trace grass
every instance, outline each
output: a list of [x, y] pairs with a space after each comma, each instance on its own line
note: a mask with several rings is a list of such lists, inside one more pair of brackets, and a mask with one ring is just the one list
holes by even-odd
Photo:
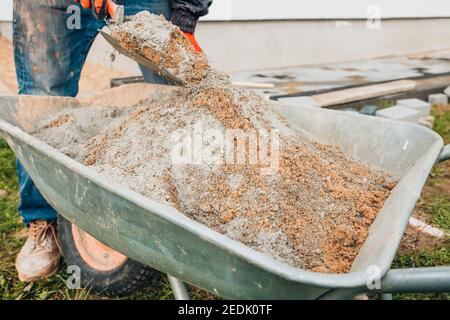
[[[432, 225], [437, 227], [450, 233], [450, 160], [435, 166], [424, 188], [422, 195], [417, 204], [416, 211], [420, 211], [420, 217]], [[443, 241], [430, 243], [417, 247], [413, 247], [408, 250], [402, 250], [397, 254], [392, 267], [399, 268], [428, 267], [434, 266], [450, 265], [450, 238]], [[433, 108], [432, 113], [435, 118], [434, 130], [442, 136], [445, 144], [450, 144], [450, 105], [446, 106], [438, 106]], [[394, 295], [394, 299], [401, 299], [406, 300], [427, 299], [450, 300], [450, 293], [442, 294], [401, 294]]]
[[[430, 219], [433, 224], [450, 233], [450, 161], [448, 161], [435, 166], [424, 191], [424, 196], [426, 201], [420, 201], [419, 204]], [[432, 113], [436, 120], [435, 121], [434, 130], [441, 135], [445, 144], [450, 144], [450, 105], [444, 106], [435, 107]]]
[[[420, 202], [419, 204], [423, 206], [424, 210], [429, 216], [432, 222], [444, 230], [450, 232], [450, 161], [435, 166], [432, 173], [428, 184], [425, 188], [425, 196], [427, 201], [424, 203]], [[450, 105], [446, 106], [440, 106], [433, 109], [432, 113], [436, 120], [435, 121], [434, 130], [441, 135], [445, 144], [450, 144]]]
[[[56, 275], [48, 279], [32, 284], [26, 284], [19, 281], [14, 268], [14, 259], [25, 239], [22, 231], [23, 227], [16, 209], [18, 204], [17, 181], [15, 172], [14, 155], [5, 142], [0, 138], [0, 189], [8, 192], [7, 198], [0, 199], [0, 299], [57, 299], [72, 300], [97, 299], [104, 298], [90, 294], [89, 289], [69, 290], [65, 284], [67, 277], [64, 264]], [[428, 180], [418, 206], [428, 222], [450, 232], [450, 200], [448, 194], [450, 194], [450, 163], [444, 163], [435, 167], [432, 174]], [[442, 265], [450, 265], [450, 245], [447, 240], [437, 245], [406, 249], [398, 253], [392, 267], [399, 268], [424, 267]], [[163, 275], [157, 273], [149, 287], [123, 299], [173, 299], [173, 295], [167, 278]], [[433, 108], [433, 114], [436, 118], [435, 129], [444, 139], [446, 143], [450, 143], [450, 106]], [[402, 294], [394, 295], [394, 299], [441, 299], [450, 300], [450, 293], [445, 294]], [[214, 298], [210, 295], [195, 288], [190, 288], [191, 296], [195, 299]]]
[[[450, 249], [449, 242], [447, 242], [436, 248], [426, 248], [397, 255], [392, 267], [396, 268], [429, 267], [443, 265], [450, 266]], [[450, 300], [450, 293], [441, 293], [439, 294], [436, 293], [432, 294], [395, 294], [392, 298], [400, 300]]]
[[86, 290], [67, 290], [65, 283], [65, 279], [64, 268], [61, 268], [58, 274], [48, 279], [32, 284], [26, 284], [18, 281], [14, 266], [14, 259], [25, 239], [21, 232], [23, 228], [17, 209], [18, 202], [17, 181], [15, 170], [15, 156], [4, 141], [0, 138], [0, 189], [7, 191], [8, 195], [5, 199], [0, 199], [0, 299], [84, 299], [89, 296]]
[[421, 202], [419, 203], [427, 214], [428, 214], [432, 223], [439, 227], [443, 230], [450, 232], [450, 200], [448, 195], [438, 194], [439, 195], [434, 195], [429, 198], [427, 203]]

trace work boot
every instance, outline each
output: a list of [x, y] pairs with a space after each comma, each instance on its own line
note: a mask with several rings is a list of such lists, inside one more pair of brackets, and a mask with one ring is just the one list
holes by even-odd
[[20, 280], [26, 282], [32, 282], [53, 275], [58, 269], [61, 257], [60, 248], [58, 241], [54, 224], [44, 220], [37, 220], [31, 222], [29, 225], [29, 235], [27, 240], [17, 256], [15, 264], [18, 274]]

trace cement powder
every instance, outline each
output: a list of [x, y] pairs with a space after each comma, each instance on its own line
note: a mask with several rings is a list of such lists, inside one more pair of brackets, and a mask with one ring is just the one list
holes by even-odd
[[148, 11], [142, 11], [125, 22], [121, 25], [117, 26], [112, 25], [112, 33], [124, 30], [133, 38], [139, 39], [139, 46], [141, 50], [146, 47], [151, 48], [158, 52], [163, 53], [167, 47], [170, 39], [170, 35], [176, 30], [176, 26], [167, 21], [162, 15], [158, 17], [149, 13]]
[[121, 44], [126, 50], [139, 53], [161, 67], [185, 82], [189, 83], [200, 82], [206, 73], [204, 69], [208, 69], [208, 63], [205, 56], [197, 53], [180, 29], [169, 22], [162, 16], [157, 16], [143, 10], [122, 24], [113, 26], [111, 30], [112, 34]]
[[[250, 92], [233, 89], [226, 76], [208, 67], [200, 82], [192, 82], [187, 87], [175, 89], [133, 108], [111, 109], [104, 107], [91, 107], [62, 113], [43, 123], [36, 136], [114, 181], [122, 184], [160, 203], [173, 206], [187, 216], [198, 221], [227, 236], [290, 265], [319, 272], [348, 272], [355, 257], [368, 234], [368, 229], [393, 187], [384, 174], [373, 170], [346, 157], [335, 147], [321, 144], [292, 126], [275, 111], [274, 104]], [[255, 132], [278, 133], [279, 153], [275, 154], [273, 147], [276, 140], [271, 138], [266, 150], [259, 139], [255, 150], [277, 162], [276, 170], [263, 171], [275, 162], [250, 163], [250, 142], [245, 146], [246, 162], [239, 164], [229, 162], [222, 146], [214, 139], [204, 139], [204, 132], [226, 133], [230, 128], [244, 133]], [[160, 28], [145, 28], [151, 36], [146, 45], [164, 45], [165, 33], [152, 34]], [[214, 161], [203, 161], [204, 150], [210, 150]], [[189, 152], [191, 162], [178, 164], [176, 156], [188, 158]], [[181, 141], [200, 141], [200, 145], [185, 144], [179, 149]], [[159, 18], [146, 15], [146, 19], [154, 19], [153, 23], [161, 23]], [[229, 139], [230, 144], [238, 143], [236, 139]]]
[[63, 111], [47, 119], [42, 120], [37, 126], [40, 129], [33, 133], [35, 137], [46, 142], [66, 155], [81, 162], [86, 156], [85, 151], [85, 145], [88, 140], [96, 135], [109, 124], [113, 123], [122, 116], [131, 111], [131, 108], [125, 108], [98, 106], [64, 110]]

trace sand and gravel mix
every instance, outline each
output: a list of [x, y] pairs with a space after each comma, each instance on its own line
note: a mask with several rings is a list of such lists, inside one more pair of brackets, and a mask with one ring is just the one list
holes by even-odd
[[109, 178], [163, 204], [174, 206], [185, 215], [253, 248], [291, 265], [308, 270], [332, 273], [348, 272], [354, 259], [367, 236], [369, 228], [394, 185], [385, 174], [345, 157], [338, 148], [318, 143], [307, 134], [292, 126], [275, 111], [274, 104], [251, 92], [233, 89], [227, 76], [210, 67], [204, 55], [196, 53], [178, 29], [160, 17], [145, 12], [113, 30], [113, 34], [130, 50], [136, 50], [155, 62], [162, 61], [172, 67], [172, 72], [186, 81], [188, 85], [164, 93], [153, 99], [129, 108], [88, 107], [61, 113], [42, 122], [36, 136], [51, 145]]
[[140, 53], [147, 58], [183, 81], [187, 83], [198, 83], [205, 77], [209, 68], [208, 62], [205, 56], [196, 52], [194, 47], [189, 42], [180, 29], [169, 22], [162, 16], [153, 15], [146, 10], [137, 14], [131, 19], [120, 25], [112, 27], [112, 34], [121, 44], [128, 51]]

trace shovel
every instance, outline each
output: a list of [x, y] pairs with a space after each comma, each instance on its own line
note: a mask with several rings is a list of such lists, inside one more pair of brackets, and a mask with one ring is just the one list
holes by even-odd
[[128, 51], [112, 36], [104, 31], [100, 31], [100, 33], [111, 46], [120, 53], [126, 56], [135, 61], [139, 64], [159, 75], [176, 85], [184, 86], [184, 81], [180, 79], [172, 74], [167, 70], [156, 64], [145, 57], [138, 53]]

